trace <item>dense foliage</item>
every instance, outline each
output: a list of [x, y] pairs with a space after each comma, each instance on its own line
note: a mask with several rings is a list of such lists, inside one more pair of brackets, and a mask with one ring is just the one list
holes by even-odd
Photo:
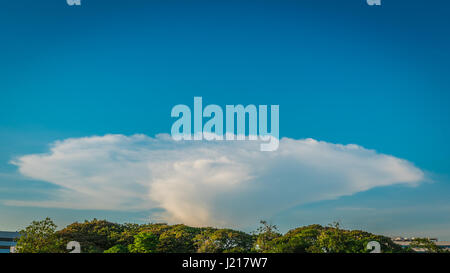
[[[241, 231], [208, 227], [192, 227], [184, 225], [171, 225], [159, 223], [138, 225], [139, 224], [119, 224], [97, 219], [81, 223], [77, 222], [69, 225], [62, 230], [56, 231], [56, 225], [47, 217], [44, 221], [34, 221], [26, 229], [22, 230], [17, 249], [21, 252], [53, 252], [69, 252], [64, 248], [69, 241], [79, 241], [82, 252], [95, 253], [193, 253], [197, 252], [210, 253], [229, 253], [233, 252], [244, 253], [364, 253], [371, 251], [366, 248], [368, 242], [373, 241], [379, 242], [383, 253], [412, 252], [411, 248], [404, 248], [394, 243], [390, 238], [358, 230], [349, 230], [341, 229], [338, 223], [329, 226], [313, 225], [300, 227], [281, 234], [275, 226], [262, 221], [260, 227], [254, 232], [250, 234]], [[425, 239], [417, 239], [412, 246], [421, 248], [431, 252], [439, 252], [442, 251], [431, 242]]]
[[41, 221], [34, 221], [27, 227], [23, 230], [20, 231], [20, 235], [19, 239], [17, 243], [17, 252], [22, 253], [52, 253], [63, 252], [63, 242], [62, 238], [55, 233], [56, 226], [50, 218], [47, 218]]

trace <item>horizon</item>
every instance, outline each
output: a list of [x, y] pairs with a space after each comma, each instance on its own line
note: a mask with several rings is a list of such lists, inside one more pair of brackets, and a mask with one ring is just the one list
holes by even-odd
[[[189, 226], [181, 223], [175, 223], [171, 224], [163, 222], [134, 223], [132, 222], [111, 222], [105, 219], [99, 219], [93, 218], [91, 219], [86, 219], [81, 221], [75, 221], [64, 226], [57, 226], [56, 231], [60, 231], [63, 230], [72, 224], [79, 223], [83, 223], [95, 221], [107, 221], [111, 223], [123, 225], [129, 224], [148, 225], [166, 225], [173, 226], [180, 225]], [[439, 238], [430, 236], [416, 236], [412, 235], [408, 236], [405, 236], [401, 234], [394, 235], [386, 234], [374, 234], [387, 237], [395, 241], [397, 239], [407, 240], [411, 240], [417, 238], [435, 239], [439, 242], [447, 242]], [[281, 234], [285, 234], [290, 231], [294, 230], [298, 228], [306, 227], [310, 226], [319, 225], [323, 227], [330, 227], [334, 228], [333, 223], [330, 223], [326, 225], [323, 225], [311, 223], [305, 225], [293, 227], [287, 230], [278, 230]], [[251, 234], [257, 230], [244, 230], [237, 228], [222, 227], [210, 226], [194, 226], [192, 227], [201, 228], [226, 229], [230, 229], [245, 232]], [[25, 227], [15, 230], [0, 230], [0, 232], [19, 233], [21, 230], [27, 228]], [[361, 229], [349, 229], [344, 226], [341, 227], [342, 230], [357, 231], [366, 231]], [[37, 219], [33, 221], [41, 221], [45, 219]], [[268, 224], [273, 224], [276, 226], [273, 222]]]

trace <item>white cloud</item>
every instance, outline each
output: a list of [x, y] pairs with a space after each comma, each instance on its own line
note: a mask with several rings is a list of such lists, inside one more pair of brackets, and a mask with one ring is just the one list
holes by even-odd
[[163, 208], [165, 212], [159, 217], [169, 222], [180, 222], [191, 225], [203, 225], [232, 226], [237, 223], [242, 226], [264, 219], [292, 206], [349, 195], [379, 186], [386, 186], [400, 183], [414, 185], [424, 180], [424, 173], [405, 160], [375, 152], [356, 145], [342, 145], [307, 139], [297, 140], [286, 138], [281, 139], [279, 149], [275, 152], [259, 152], [259, 141], [214, 141], [210, 142], [188, 141], [175, 142], [167, 135], [159, 135], [153, 138], [142, 135], [107, 135], [101, 136], [69, 139], [53, 143], [49, 153], [25, 155], [15, 160], [13, 164], [17, 165], [21, 174], [27, 177], [45, 181], [61, 186], [48, 201], [30, 201], [8, 200], [5, 204], [12, 205], [73, 208], [78, 209], [142, 210], [154, 208]]

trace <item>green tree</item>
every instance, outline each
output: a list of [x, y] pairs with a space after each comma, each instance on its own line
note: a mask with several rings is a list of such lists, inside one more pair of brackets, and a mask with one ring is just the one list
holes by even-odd
[[276, 225], [269, 224], [267, 221], [261, 220], [263, 221], [260, 221], [261, 226], [255, 231], [256, 239], [254, 246], [254, 250], [258, 252], [266, 253], [268, 252], [272, 252], [272, 241], [277, 238], [281, 236]]
[[[83, 252], [112, 253], [132, 252], [137, 253], [153, 253], [157, 252], [170, 253], [191, 253], [195, 252], [218, 253], [236, 252], [241, 253], [256, 252], [273, 253], [368, 253], [367, 244], [371, 241], [380, 242], [382, 253], [403, 252], [413, 252], [412, 248], [403, 248], [393, 242], [390, 238], [358, 230], [349, 230], [341, 229], [338, 223], [325, 227], [318, 225], [299, 227], [289, 231], [283, 235], [279, 233], [276, 226], [263, 221], [257, 231], [252, 234], [230, 229], [202, 228], [179, 225], [169, 225], [164, 223], [134, 224], [118, 224], [96, 219], [80, 223], [76, 222], [57, 232], [56, 225], [47, 217], [44, 221], [34, 221], [26, 229], [21, 231], [21, 236], [18, 242], [18, 252], [68, 252], [65, 248], [68, 241], [79, 241]], [[416, 239], [411, 246], [430, 252], [439, 252], [444, 251], [427, 239]]]
[[20, 231], [20, 236], [17, 242], [17, 246], [16, 251], [19, 253], [58, 253], [65, 252], [63, 246], [63, 241], [59, 238], [55, 232], [57, 226], [54, 223], [51, 219], [48, 217], [41, 221], [34, 221], [28, 226], [23, 230]]
[[269, 243], [270, 252], [281, 253], [303, 253], [310, 252], [312, 247], [317, 243], [317, 238], [321, 232], [323, 227], [319, 225], [312, 225], [304, 227], [297, 228], [288, 232], [284, 235], [280, 237], [276, 238]]
[[138, 234], [142, 229], [141, 225], [132, 223], [126, 223], [122, 226], [123, 230], [124, 231], [120, 232], [112, 233], [110, 237], [115, 243], [126, 246], [133, 243], [134, 239], [134, 236]]
[[154, 233], [148, 232], [141, 232], [134, 236], [134, 243], [129, 245], [128, 248], [131, 253], [152, 253], [156, 252], [156, 250], [158, 243], [158, 237], [153, 234]]
[[328, 228], [323, 229], [317, 238], [317, 241], [315, 245], [311, 250], [314, 252], [325, 253], [351, 253], [358, 252], [358, 245], [357, 240], [348, 234], [344, 231], [340, 229], [340, 224], [336, 222]]
[[350, 236], [355, 239], [357, 243], [354, 246], [356, 247], [352, 251], [355, 253], [367, 253], [371, 251], [370, 249], [367, 249], [367, 244], [371, 241], [375, 241], [380, 243], [382, 253], [396, 253], [411, 252], [409, 249], [405, 249], [401, 246], [394, 243], [391, 238], [379, 235], [376, 235], [365, 231], [357, 230], [352, 230], [350, 231], [344, 231]]
[[[83, 253], [100, 253], [120, 243], [123, 238], [122, 236], [125, 230], [125, 226], [120, 224], [109, 222], [105, 220], [101, 220], [93, 219], [93, 220], [80, 223], [76, 222], [69, 225], [65, 228], [57, 232], [58, 236], [63, 239], [65, 243], [72, 241], [77, 241], [80, 243]], [[123, 245], [127, 245], [125, 242]]]
[[161, 233], [159, 237], [159, 241], [157, 249], [158, 252], [169, 253], [193, 253], [196, 251], [196, 247], [194, 243], [194, 239], [196, 235], [200, 233], [201, 229], [199, 228], [190, 227], [185, 225], [175, 225]]
[[112, 247], [107, 250], [104, 251], [104, 253], [128, 253], [129, 251], [127, 247], [123, 245], [119, 245], [121, 244], [117, 245], [116, 245]]
[[196, 236], [197, 252], [204, 253], [231, 253], [235, 252], [242, 253], [249, 252], [251, 249], [254, 242], [254, 237], [241, 231], [237, 231], [229, 229], [209, 229]]
[[383, 236], [375, 235], [364, 231], [356, 230], [347, 230], [341, 229], [339, 223], [335, 223], [327, 227], [322, 227], [318, 229], [320, 232], [315, 241], [307, 250], [307, 252], [318, 253], [367, 253], [371, 251], [367, 249], [367, 245], [371, 240], [380, 243], [382, 253], [409, 252], [400, 246], [395, 244], [390, 238]]

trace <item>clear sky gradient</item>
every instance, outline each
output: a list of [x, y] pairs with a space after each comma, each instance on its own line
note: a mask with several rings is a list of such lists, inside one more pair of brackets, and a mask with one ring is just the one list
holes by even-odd
[[425, 172], [428, 179], [416, 187], [394, 186], [376, 188], [350, 196], [295, 207], [273, 216], [271, 220], [285, 231], [289, 228], [312, 223], [326, 224], [340, 220], [344, 227], [363, 229], [377, 233], [406, 236], [433, 236], [450, 240], [450, 7], [449, 1], [382, 0], [382, 7], [369, 6], [362, 0], [252, 1], [184, 1], [164, 0], [152, 1], [82, 0], [81, 7], [68, 6], [64, 0], [38, 1], [30, 0], [2, 1], [0, 14], [0, 230], [18, 230], [33, 220], [50, 216], [61, 226], [94, 217], [123, 222], [144, 222], [148, 220], [149, 211], [128, 212], [11, 206], [4, 204], [2, 200], [43, 200], [49, 198], [56, 186], [46, 182], [24, 178], [10, 161], [22, 155], [48, 152], [49, 143], [68, 138], [110, 134], [130, 135], [139, 133], [151, 136], [161, 133], [169, 133], [173, 121], [169, 112], [175, 104], [193, 104], [193, 96], [202, 96], [204, 104], [280, 104], [280, 136], [297, 139], [312, 138], [332, 143], [355, 144], [409, 161]]

